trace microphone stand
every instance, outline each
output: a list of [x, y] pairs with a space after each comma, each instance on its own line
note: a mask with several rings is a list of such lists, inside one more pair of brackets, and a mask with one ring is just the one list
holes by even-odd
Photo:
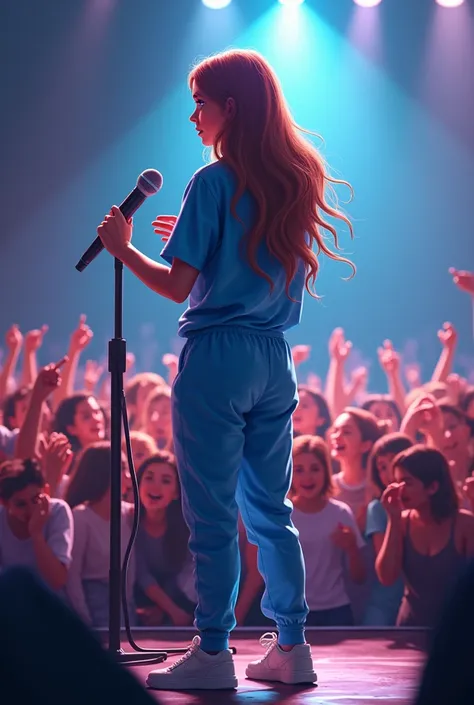
[[122, 500], [122, 416], [123, 380], [126, 369], [126, 342], [123, 338], [123, 263], [115, 258], [115, 298], [114, 321], [114, 338], [109, 341], [108, 356], [108, 367], [111, 378], [111, 498], [110, 543], [109, 594], [109, 636], [108, 651], [122, 664], [147, 663], [158, 663], [166, 660], [168, 655], [167, 651], [145, 651], [138, 648], [134, 653], [125, 653], [121, 646], [122, 571], [121, 550]]

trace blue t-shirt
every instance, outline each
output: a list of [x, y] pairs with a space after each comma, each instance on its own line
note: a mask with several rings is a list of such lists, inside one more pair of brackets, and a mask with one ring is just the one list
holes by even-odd
[[[404, 589], [403, 579], [399, 578], [393, 585], [388, 586], [384, 586], [376, 579], [373, 585], [363, 622], [364, 626], [391, 626], [395, 625], [396, 620]], [[387, 514], [382, 504], [378, 499], [374, 499], [369, 503], [367, 511], [365, 535], [368, 540], [372, 540], [372, 536], [377, 533], [384, 534], [388, 523], [388, 519]]]
[[216, 162], [202, 168], [195, 174], [186, 188], [180, 213], [172, 234], [161, 254], [170, 265], [175, 257], [195, 268], [200, 272], [191, 292], [189, 306], [180, 319], [179, 335], [186, 338], [190, 332], [221, 326], [238, 326], [252, 330], [285, 331], [300, 322], [305, 278], [304, 265], [302, 261], [289, 289], [291, 300], [286, 293], [286, 274], [281, 264], [271, 256], [264, 244], [260, 247], [257, 260], [259, 265], [272, 279], [274, 287], [272, 292], [268, 281], [254, 272], [245, 257], [245, 246], [241, 246], [242, 237], [254, 225], [257, 212], [256, 203], [249, 192], [245, 192], [237, 204], [236, 210], [239, 220], [231, 214], [231, 204], [237, 185], [237, 179], [231, 169], [221, 162]]

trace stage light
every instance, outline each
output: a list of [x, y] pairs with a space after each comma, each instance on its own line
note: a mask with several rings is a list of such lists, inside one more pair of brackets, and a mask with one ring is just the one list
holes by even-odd
[[355, 3], [361, 7], [366, 8], [371, 8], [381, 4], [382, 0], [354, 0]]
[[287, 7], [296, 6], [300, 5], [304, 3], [304, 0], [279, 0], [280, 4]]
[[202, 0], [203, 4], [208, 8], [217, 10], [222, 9], [223, 9], [229, 5], [233, 1], [231, 0]]
[[446, 8], [455, 8], [461, 6], [464, 2], [464, 0], [436, 0], [438, 5], [439, 5]]

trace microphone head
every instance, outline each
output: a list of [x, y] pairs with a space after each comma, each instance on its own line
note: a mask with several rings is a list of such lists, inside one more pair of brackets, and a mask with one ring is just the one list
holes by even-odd
[[138, 177], [137, 184], [137, 188], [147, 197], [155, 194], [161, 189], [163, 182], [163, 177], [159, 171], [152, 169], [147, 169]]

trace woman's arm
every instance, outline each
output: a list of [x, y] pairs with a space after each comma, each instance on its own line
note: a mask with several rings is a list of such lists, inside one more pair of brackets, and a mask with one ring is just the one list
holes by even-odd
[[405, 391], [401, 377], [400, 364], [400, 356], [394, 349], [392, 342], [390, 340], [386, 340], [381, 348], [378, 349], [379, 362], [387, 377], [388, 385], [388, 390], [390, 395], [397, 405], [402, 415], [405, 410]]
[[171, 268], [160, 264], [151, 259], [129, 244], [120, 258], [124, 265], [151, 290], [177, 303], [182, 303], [188, 298], [200, 271], [180, 260], [174, 258]]
[[403, 485], [393, 483], [387, 487], [382, 496], [381, 501], [388, 515], [388, 523], [382, 544], [375, 563], [376, 572], [380, 582], [387, 587], [394, 584], [401, 575], [403, 563], [403, 521], [401, 500], [400, 496]]
[[347, 405], [347, 401], [344, 384], [344, 373], [345, 363], [350, 353], [353, 344], [345, 340], [344, 332], [340, 327], [333, 331], [329, 341], [329, 348], [330, 362], [326, 382], [326, 397], [331, 411], [334, 418], [340, 414]]
[[14, 377], [17, 364], [23, 341], [23, 337], [17, 325], [13, 325], [6, 333], [5, 340], [8, 351], [3, 367], [0, 374], [0, 403], [3, 402], [8, 392], [8, 383], [10, 379]]
[[376, 573], [382, 585], [389, 586], [394, 584], [400, 576], [402, 571], [403, 557], [403, 526], [401, 517], [398, 518], [390, 517], [388, 523], [383, 542], [375, 563]]
[[61, 377], [58, 369], [66, 362], [67, 358], [63, 358], [59, 363], [49, 365], [41, 370], [35, 381], [24, 421], [18, 435], [15, 451], [15, 457], [23, 459], [36, 457], [37, 453], [37, 445], [40, 428], [43, 405], [48, 397], [61, 384]]
[[37, 351], [41, 346], [43, 342], [43, 338], [48, 329], [48, 325], [43, 325], [41, 329], [30, 330], [25, 336], [24, 343], [23, 366], [21, 384], [23, 386], [29, 386], [34, 384], [38, 373], [37, 358]]
[[67, 361], [64, 367], [61, 386], [57, 388], [52, 397], [52, 407], [55, 412], [62, 401], [66, 398], [74, 394], [75, 381], [77, 369], [81, 353], [89, 344], [93, 337], [93, 332], [86, 323], [86, 316], [81, 314], [78, 325], [71, 335], [69, 348], [67, 356]]
[[452, 370], [457, 344], [457, 333], [452, 323], [444, 323], [443, 329], [438, 332], [438, 337], [443, 347], [439, 359], [432, 376], [432, 382], [446, 382], [448, 377]]

